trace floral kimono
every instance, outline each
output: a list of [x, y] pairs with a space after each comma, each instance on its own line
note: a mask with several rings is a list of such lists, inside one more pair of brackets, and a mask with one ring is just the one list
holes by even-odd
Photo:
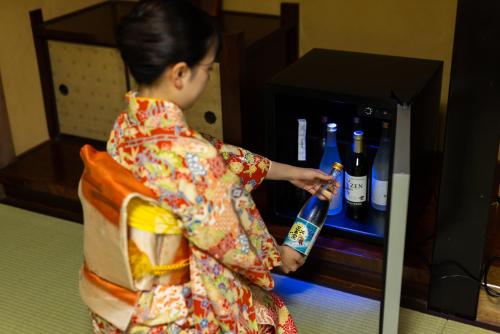
[[[281, 299], [271, 291], [275, 285], [269, 271], [281, 263], [279, 252], [275, 241], [269, 233], [250, 195], [250, 191], [262, 182], [270, 166], [270, 161], [263, 157], [215, 140], [208, 140], [188, 126], [181, 110], [175, 105], [167, 101], [138, 97], [132, 92], [126, 95], [128, 110], [119, 116], [110, 135], [107, 151], [112, 158], [131, 173], [140, 183], [153, 193], [163, 213], [169, 214], [178, 221], [178, 232], [187, 243], [186, 280], [165, 284], [161, 281], [140, 292], [127, 331], [135, 333], [296, 333], [296, 327]], [[122, 333], [104, 315], [93, 312], [94, 332], [99, 333]], [[147, 251], [138, 246], [131, 247], [129, 242], [129, 252], [140, 254]], [[134, 258], [132, 253], [130, 260], [136, 272], [142, 270], [143, 266], [132, 263]], [[157, 218], [151, 229], [161, 234]]]

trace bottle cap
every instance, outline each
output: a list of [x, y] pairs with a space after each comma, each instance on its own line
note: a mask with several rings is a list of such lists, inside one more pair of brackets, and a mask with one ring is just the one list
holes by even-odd
[[333, 132], [337, 131], [337, 124], [335, 123], [328, 123], [327, 126], [327, 131], [329, 132]]
[[338, 171], [342, 171], [343, 170], [343, 166], [342, 164], [338, 162], [334, 162], [332, 166], [332, 168], [338, 170]]
[[353, 139], [356, 140], [361, 140], [363, 137], [363, 133], [364, 135], [363, 131], [359, 130], [353, 132]]

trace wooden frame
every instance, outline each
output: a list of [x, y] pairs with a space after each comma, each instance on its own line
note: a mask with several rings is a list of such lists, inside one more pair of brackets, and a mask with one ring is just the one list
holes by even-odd
[[46, 117], [49, 136], [52, 139], [59, 135], [59, 124], [55, 101], [55, 96], [53, 88], [53, 82], [51, 72], [51, 68], [48, 49], [47, 40], [43, 38], [39, 32], [43, 29], [43, 15], [41, 9], [29, 12], [36, 55], [37, 59], [41, 85], [44, 104], [44, 108]]
[[3, 90], [2, 80], [0, 74], [0, 168], [2, 168], [13, 160], [15, 156], [8, 115], [7, 112], [5, 97]]

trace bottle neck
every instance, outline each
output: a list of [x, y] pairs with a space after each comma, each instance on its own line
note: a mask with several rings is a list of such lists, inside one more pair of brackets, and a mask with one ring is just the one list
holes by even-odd
[[388, 128], [384, 128], [382, 129], [381, 138], [381, 142], [386, 141], [390, 140], [389, 139], [389, 133]]
[[356, 117], [353, 121], [353, 131], [356, 131], [361, 130], [361, 123], [360, 119]]
[[322, 191], [323, 190], [328, 190], [333, 193], [336, 187], [336, 183], [339, 182], [339, 179], [342, 172], [335, 168], [332, 168], [331, 172], [330, 170], [330, 174], [332, 177], [332, 179], [328, 182], [324, 184], [321, 188], [316, 191], [315, 195], [319, 195]]
[[354, 140], [352, 147], [353, 152], [356, 153], [363, 153], [363, 141], [361, 140]]
[[328, 131], [327, 133], [326, 146], [332, 147], [336, 147], [337, 146], [336, 137], [336, 131]]

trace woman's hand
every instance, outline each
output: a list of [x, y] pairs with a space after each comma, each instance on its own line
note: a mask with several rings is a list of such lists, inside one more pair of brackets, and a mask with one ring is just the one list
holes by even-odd
[[[314, 194], [326, 183], [332, 180], [332, 176], [325, 173], [320, 170], [311, 168], [302, 168], [276, 162], [273, 161], [266, 177], [267, 179], [276, 180], [287, 180], [297, 187], [305, 190], [312, 194]], [[335, 187], [330, 187], [330, 191], [323, 190], [320, 195], [320, 198], [330, 200], [336, 192], [335, 188], [339, 186], [338, 182]], [[329, 192], [333, 190], [333, 194]]]
[[[296, 171], [295, 170], [293, 177], [289, 181], [297, 187], [305, 190], [314, 195], [325, 183], [332, 181], [332, 176], [329, 175], [317, 169], [307, 168], [303, 168], [295, 167]], [[336, 188], [339, 186], [337, 182], [336, 187], [331, 187], [327, 190], [331, 190], [330, 191], [324, 190], [321, 192], [319, 197], [323, 199], [331, 200], [334, 193], [336, 193]], [[333, 190], [333, 194], [329, 192]]]
[[305, 261], [305, 257], [300, 253], [289, 247], [282, 244], [279, 248], [281, 256], [282, 265], [278, 267], [280, 270], [286, 274], [296, 271], [299, 267], [303, 265]]

